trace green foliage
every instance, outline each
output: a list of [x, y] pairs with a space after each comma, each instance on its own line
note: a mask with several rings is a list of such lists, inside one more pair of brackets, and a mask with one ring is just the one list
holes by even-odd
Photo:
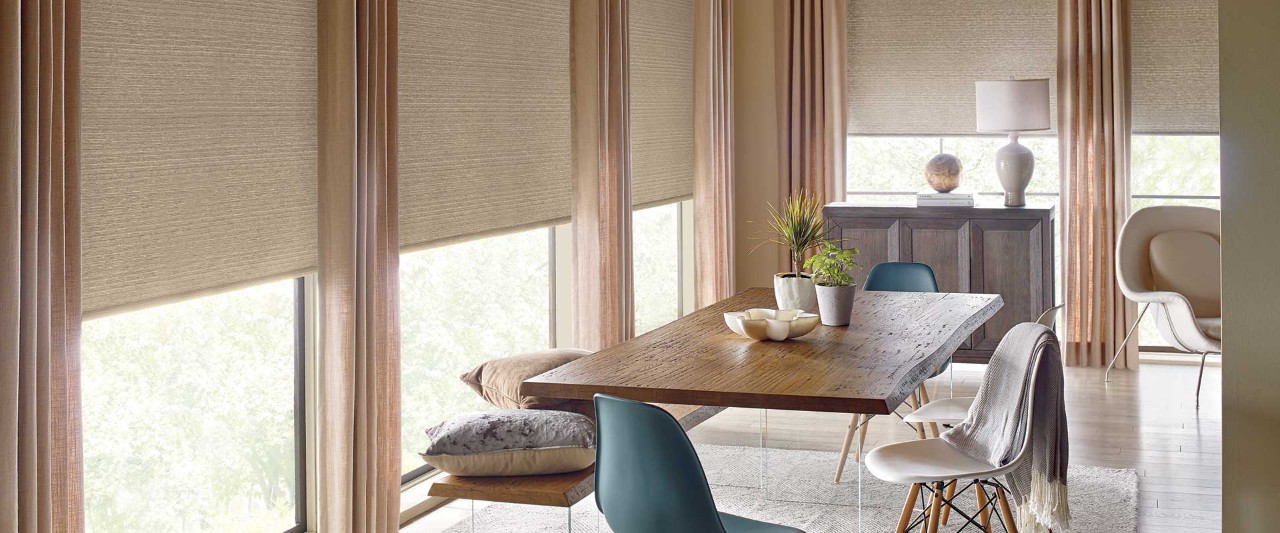
[[679, 203], [675, 203], [635, 211], [633, 215], [633, 279], [635, 334], [640, 335], [679, 318], [680, 308], [679, 264], [680, 228], [678, 222]]
[[95, 533], [154, 531], [225, 531], [278, 533], [294, 525], [294, 505], [298, 492], [294, 484], [294, 287], [292, 279], [84, 322], [82, 346], [82, 400], [87, 530]]
[[842, 249], [836, 241], [824, 240], [820, 244], [818, 253], [805, 261], [805, 267], [815, 274], [815, 283], [824, 286], [847, 286], [855, 284], [850, 272], [853, 268], [857, 268], [861, 266], [853, 259], [858, 252], [856, 248]]
[[765, 242], [778, 245], [788, 250], [793, 273], [800, 273], [805, 253], [816, 247], [827, 235], [829, 231], [822, 216], [822, 204], [816, 196], [802, 192], [788, 198], [781, 211], [777, 210], [772, 204], [768, 206], [770, 216], [767, 227], [771, 235]]

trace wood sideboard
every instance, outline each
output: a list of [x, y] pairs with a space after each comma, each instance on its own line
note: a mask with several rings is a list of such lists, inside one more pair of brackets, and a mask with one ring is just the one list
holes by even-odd
[[832, 236], [843, 239], [843, 246], [859, 249], [857, 260], [863, 267], [855, 276], [860, 282], [874, 265], [885, 262], [903, 261], [926, 263], [934, 269], [941, 292], [1000, 294], [1004, 300], [1003, 308], [974, 333], [955, 354], [955, 361], [986, 363], [1006, 332], [1015, 324], [1036, 320], [1043, 311], [1054, 305], [1054, 233], [1055, 207], [1050, 205], [1009, 208], [998, 205], [970, 207], [930, 207], [896, 206], [853, 203], [832, 203], [824, 207], [824, 214], [832, 230]]

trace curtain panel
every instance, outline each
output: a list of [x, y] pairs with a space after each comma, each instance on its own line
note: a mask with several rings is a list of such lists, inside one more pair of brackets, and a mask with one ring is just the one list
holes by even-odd
[[845, 0], [782, 0], [775, 3], [776, 60], [778, 91], [781, 197], [804, 191], [815, 195], [824, 203], [843, 200], [845, 195], [846, 105], [846, 32], [847, 6]]
[[0, 0], [0, 207], [0, 463], [0, 530], [26, 533], [73, 532], [84, 530], [79, 376], [80, 292], [79, 53], [80, 3], [76, 0]]
[[[1136, 306], [1124, 298], [1115, 279], [1116, 248], [1120, 230], [1128, 215], [1129, 197], [1128, 183], [1130, 123], [1129, 0], [1059, 0], [1058, 123], [1060, 151], [1066, 322], [1063, 349], [1066, 365], [1104, 367], [1135, 320]], [[1139, 362], [1136, 337], [1126, 347], [1116, 367], [1133, 368]]]
[[321, 0], [319, 7], [318, 179], [320, 319], [318, 418], [318, 531], [363, 533], [392, 532], [399, 530], [400, 466], [397, 173], [396, 148], [397, 0]]
[[734, 211], [735, 191], [733, 171], [733, 103], [732, 0], [705, 0], [695, 2], [694, 25], [694, 198], [695, 209], [694, 226], [695, 295], [697, 307], [701, 308], [733, 295], [735, 290], [734, 267]]
[[629, 113], [630, 105], [627, 0], [577, 0], [571, 4], [572, 143], [574, 203], [573, 212], [575, 299], [574, 314], [579, 349], [600, 349], [614, 345], [634, 336], [631, 242], [631, 171]]

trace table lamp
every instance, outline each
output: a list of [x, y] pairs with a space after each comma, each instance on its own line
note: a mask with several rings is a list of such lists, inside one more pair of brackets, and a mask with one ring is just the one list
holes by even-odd
[[996, 168], [1000, 183], [1005, 192], [1004, 205], [1014, 207], [1025, 205], [1025, 192], [1031, 180], [1034, 167], [1034, 157], [1030, 149], [1018, 143], [1019, 132], [1048, 130], [1050, 126], [1049, 99], [1049, 79], [1028, 79], [1024, 80], [975, 81], [976, 99], [977, 132], [985, 133], [1008, 133], [1010, 143], [997, 151]]

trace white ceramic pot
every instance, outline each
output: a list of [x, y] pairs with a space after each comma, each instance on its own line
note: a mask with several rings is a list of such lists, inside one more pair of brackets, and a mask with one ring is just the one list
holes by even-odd
[[798, 276], [792, 273], [777, 273], [774, 278], [775, 295], [778, 309], [799, 309], [810, 312], [816, 312], [818, 305], [815, 285], [809, 274], [802, 273]]
[[850, 323], [852, 310], [855, 297], [855, 285], [839, 286], [824, 286], [818, 285], [816, 290], [819, 307], [819, 313], [822, 324], [828, 326], [846, 326]]

